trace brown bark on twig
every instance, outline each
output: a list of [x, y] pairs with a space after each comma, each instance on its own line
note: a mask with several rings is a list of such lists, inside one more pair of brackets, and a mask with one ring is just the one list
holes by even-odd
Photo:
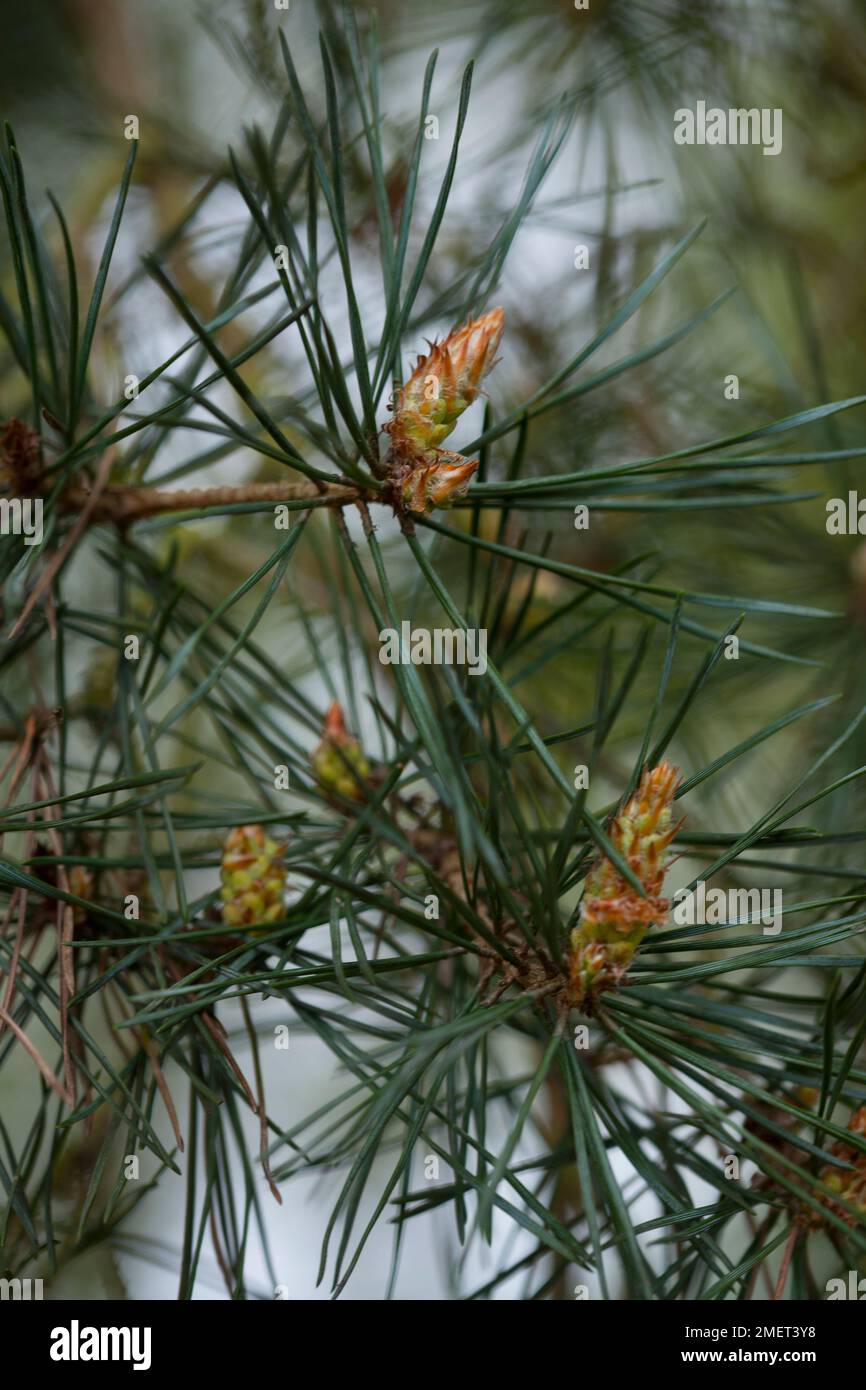
[[160, 514], [207, 508], [215, 509], [241, 503], [259, 502], [276, 504], [300, 500], [312, 506], [349, 504], [360, 495], [357, 486], [338, 484], [330, 485], [320, 492], [315, 483], [278, 483], [252, 483], [235, 486], [163, 490], [150, 487], [115, 485], [105, 488], [94, 503], [91, 492], [79, 487], [70, 487], [64, 495], [62, 505], [66, 511], [79, 511], [91, 501], [89, 516], [92, 521], [111, 521], [122, 526]]

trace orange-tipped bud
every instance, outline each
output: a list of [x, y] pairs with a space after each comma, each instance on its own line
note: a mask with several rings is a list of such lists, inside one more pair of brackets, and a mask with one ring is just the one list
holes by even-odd
[[334, 746], [343, 746], [351, 742], [351, 737], [346, 726], [342, 707], [339, 702], [334, 700], [327, 710], [323, 724], [323, 738]]
[[280, 860], [285, 849], [269, 837], [261, 824], [233, 828], [225, 841], [221, 866], [222, 921], [229, 927], [246, 927], [278, 921], [284, 914], [283, 898], [286, 882], [286, 871]]
[[362, 800], [364, 796], [363, 783], [369, 777], [370, 767], [359, 742], [347, 730], [341, 705], [335, 700], [330, 706], [323, 721], [322, 740], [312, 756], [313, 770], [321, 783], [327, 788], [349, 799]]
[[481, 383], [494, 364], [504, 325], [504, 310], [496, 308], [448, 335], [441, 344], [433, 344], [428, 355], [420, 357], [414, 371], [404, 386], [397, 392], [393, 403], [394, 417], [388, 426], [396, 451], [411, 459], [437, 449], [452, 430], [458, 418], [479, 395]]
[[467, 492], [471, 479], [479, 465], [479, 461], [466, 459], [460, 454], [439, 452], [438, 461], [426, 466], [413, 469], [407, 476], [402, 487], [402, 500], [408, 510], [417, 513], [431, 512], [437, 508], [450, 507]]
[[569, 965], [572, 1000], [580, 1008], [589, 996], [617, 986], [649, 927], [666, 916], [669, 904], [661, 895], [669, 844], [680, 827], [672, 821], [672, 801], [680, 780], [677, 769], [665, 761], [652, 769], [644, 771], [638, 788], [611, 823], [609, 838], [641, 882], [647, 896], [641, 897], [607, 857], [601, 856], [588, 874], [580, 907], [580, 924], [571, 934]]

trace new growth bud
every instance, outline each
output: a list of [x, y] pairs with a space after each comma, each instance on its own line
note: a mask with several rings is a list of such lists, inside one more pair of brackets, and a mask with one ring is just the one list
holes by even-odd
[[495, 364], [495, 356], [503, 333], [504, 311], [498, 307], [448, 335], [441, 344], [433, 343], [428, 356], [421, 356], [407, 383], [394, 394], [392, 420], [384, 427], [391, 435], [392, 477], [404, 508], [418, 514], [449, 506], [465, 493], [479, 462], [439, 449], [459, 418], [480, 394], [482, 381]]
[[286, 871], [280, 860], [285, 848], [268, 837], [262, 825], [235, 827], [228, 836], [224, 846], [221, 867], [222, 920], [229, 927], [246, 927], [278, 921], [284, 914], [283, 896], [286, 884]]
[[428, 466], [413, 469], [407, 476], [401, 492], [403, 502], [409, 511], [417, 513], [430, 512], [437, 508], [450, 507], [459, 498], [466, 494], [472, 477], [479, 465], [479, 460], [467, 460], [461, 455], [442, 451], [439, 455], [439, 461]]
[[[94, 890], [94, 878], [92, 872], [84, 865], [75, 865], [70, 868], [68, 876], [68, 885], [70, 894], [86, 901], [92, 901]], [[76, 925], [81, 925], [87, 918], [87, 909], [77, 906], [73, 906], [73, 919]]]
[[345, 723], [342, 708], [338, 701], [333, 701], [327, 712], [323, 724], [322, 739], [312, 756], [312, 767], [320, 783], [329, 790], [349, 799], [364, 800], [363, 784], [370, 776], [370, 766], [358, 740], [348, 733]]
[[602, 855], [588, 875], [580, 908], [580, 925], [572, 931], [568, 960], [571, 998], [576, 1007], [584, 1007], [589, 997], [618, 986], [648, 928], [666, 916], [669, 904], [661, 895], [669, 845], [682, 824], [672, 824], [672, 801], [680, 780], [677, 769], [665, 761], [651, 770], [644, 771], [638, 788], [612, 822], [609, 833], [610, 842], [618, 850], [642, 884], [646, 895], [642, 898], [608, 858]]
[[493, 366], [503, 330], [504, 311], [498, 307], [448, 335], [441, 344], [433, 343], [429, 355], [420, 357], [414, 371], [402, 389], [395, 394], [394, 417], [388, 428], [397, 451], [412, 457], [437, 449], [452, 430], [458, 418], [479, 395], [481, 382]]
[[[833, 1145], [831, 1151], [834, 1156], [853, 1166], [847, 1170], [834, 1165], [825, 1165], [819, 1173], [820, 1181], [829, 1188], [843, 1201], [853, 1207], [861, 1220], [866, 1221], [866, 1153], [841, 1141]], [[848, 1131], [866, 1140], [866, 1106], [862, 1106], [852, 1114], [848, 1126]], [[858, 1221], [858, 1216], [821, 1193], [820, 1199], [847, 1224], [853, 1227]]]

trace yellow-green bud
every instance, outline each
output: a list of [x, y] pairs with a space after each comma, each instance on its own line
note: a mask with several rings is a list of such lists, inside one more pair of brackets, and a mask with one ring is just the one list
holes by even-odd
[[609, 839], [642, 882], [646, 896], [641, 897], [607, 857], [601, 855], [588, 875], [580, 908], [580, 924], [571, 934], [569, 957], [570, 996], [576, 1007], [585, 1007], [590, 997], [618, 985], [649, 927], [666, 916], [669, 904], [661, 896], [668, 846], [679, 828], [672, 820], [672, 803], [679, 779], [677, 769], [665, 761], [644, 773], [639, 786], [610, 825]]
[[328, 709], [323, 726], [323, 737], [312, 756], [312, 767], [319, 781], [329, 790], [349, 799], [364, 800], [363, 783], [369, 778], [370, 766], [358, 740], [351, 736], [346, 727], [340, 702], [334, 701]]
[[229, 927], [246, 927], [277, 922], [284, 914], [283, 899], [287, 875], [280, 859], [285, 849], [268, 837], [263, 826], [254, 825], [233, 828], [225, 842], [221, 866], [222, 921]]
[[479, 395], [483, 378], [491, 370], [503, 331], [504, 311], [497, 307], [448, 335], [441, 344], [433, 343], [429, 355], [421, 357], [405, 385], [397, 392], [393, 404], [394, 418], [386, 428], [390, 431], [395, 452], [402, 457], [412, 459], [438, 449], [453, 428], [458, 418]]

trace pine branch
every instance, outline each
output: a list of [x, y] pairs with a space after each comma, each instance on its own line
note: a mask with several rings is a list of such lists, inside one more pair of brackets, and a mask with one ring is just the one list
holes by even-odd
[[[157, 515], [186, 511], [199, 512], [229, 508], [245, 504], [272, 504], [302, 502], [305, 507], [342, 506], [357, 500], [361, 494], [355, 485], [328, 484], [323, 492], [316, 484], [292, 483], [247, 483], [249, 484], [170, 490], [119, 484], [108, 486], [96, 497], [88, 512], [87, 519], [90, 523], [109, 521], [123, 527]], [[85, 488], [71, 487], [62, 495], [63, 510], [77, 513], [87, 505], [93, 495]]]

